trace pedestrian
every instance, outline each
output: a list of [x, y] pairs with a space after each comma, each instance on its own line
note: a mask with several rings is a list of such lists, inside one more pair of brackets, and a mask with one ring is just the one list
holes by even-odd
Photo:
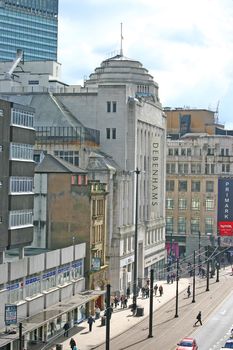
[[145, 296], [145, 287], [142, 287], [142, 298], [146, 297]]
[[170, 281], [170, 275], [168, 273], [167, 278], [167, 282], [169, 285]]
[[128, 287], [126, 292], [128, 300], [130, 297], [130, 287]]
[[150, 291], [148, 285], [145, 289], [146, 298], [149, 298], [149, 295]]
[[64, 331], [64, 337], [68, 337], [69, 329], [70, 327], [68, 322], [66, 322], [63, 327]]
[[189, 298], [191, 294], [190, 285], [189, 285], [187, 289], [187, 293], [188, 297]]
[[74, 350], [74, 348], [76, 345], [76, 343], [74, 339], [72, 337], [70, 340], [70, 343], [69, 343], [72, 350]]
[[118, 296], [115, 296], [114, 301], [115, 307], [116, 309], [119, 303], [119, 301]]
[[202, 325], [202, 317], [201, 312], [200, 310], [196, 318], [197, 320], [194, 325], [195, 327], [199, 321], [200, 325]]
[[93, 331], [92, 330], [92, 326], [95, 321], [95, 319], [90, 315], [88, 318], [87, 322], [89, 325], [89, 332]]
[[98, 305], [96, 305], [95, 312], [95, 319], [99, 319], [100, 317], [100, 307], [99, 309]]
[[158, 286], [159, 285], [155, 284], [154, 289], [155, 296], [156, 296], [158, 288]]
[[159, 291], [161, 297], [163, 294], [163, 289], [162, 285], [159, 286]]
[[124, 304], [123, 308], [127, 308], [128, 299], [126, 297], [124, 300]]
[[120, 300], [121, 304], [121, 308], [125, 307], [124, 306], [125, 295], [124, 297], [124, 295], [121, 295]]
[[174, 271], [171, 275], [171, 283], [173, 283], [175, 279], [175, 275]]

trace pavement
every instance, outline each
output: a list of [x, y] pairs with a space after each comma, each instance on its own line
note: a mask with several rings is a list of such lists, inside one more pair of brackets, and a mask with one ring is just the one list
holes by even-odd
[[[106, 332], [106, 327], [101, 325], [101, 317], [99, 318], [93, 325], [92, 332], [89, 332], [89, 327], [87, 321], [85, 321], [74, 327], [70, 331], [68, 339], [61, 336], [56, 340], [56, 344], [61, 344], [61, 350], [66, 350], [70, 349], [69, 341], [71, 337], [75, 339], [78, 350], [89, 350], [94, 349], [105, 342]], [[130, 308], [124, 309], [118, 307], [113, 309], [113, 312], [110, 323], [110, 337], [111, 339], [121, 334], [148, 317], [149, 313], [149, 298], [142, 298], [140, 294], [137, 300], [138, 307], [144, 308], [144, 316], [133, 316]], [[175, 297], [176, 293], [176, 282], [168, 284], [163, 280], [156, 283], [163, 286], [163, 294], [160, 298], [158, 291], [156, 296], [153, 297], [153, 311], [155, 311], [162, 306]], [[190, 281], [189, 278], [180, 278], [179, 283], [179, 293], [185, 292]], [[128, 305], [132, 304], [132, 299], [130, 298], [128, 302]], [[49, 349], [55, 350], [57, 345], [55, 345]], [[102, 310], [101, 315], [105, 314]]]

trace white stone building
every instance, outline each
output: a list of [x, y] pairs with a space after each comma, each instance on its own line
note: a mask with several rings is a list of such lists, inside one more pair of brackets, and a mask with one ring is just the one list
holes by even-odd
[[[138, 271], [139, 283], [144, 283], [144, 278], [148, 277], [151, 268], [155, 268], [155, 274], [161, 272], [166, 260], [165, 241], [165, 201], [166, 121], [158, 95], [158, 85], [140, 62], [127, 58], [122, 55], [118, 55], [104, 61], [85, 82], [83, 87], [72, 87], [59, 83], [58, 70], [54, 73], [54, 65], [51, 74], [56, 79], [52, 79], [46, 70], [48, 82], [37, 85], [33, 88], [28, 85], [17, 87], [17, 93], [21, 91], [22, 95], [16, 98], [34, 107], [36, 112], [35, 126], [55, 126], [64, 125], [64, 120], [71, 126], [77, 124], [100, 131], [100, 148], [104, 170], [97, 167], [101, 158], [96, 157], [96, 168], [92, 158], [91, 176], [103, 180], [104, 177], [109, 180], [110, 193], [108, 197], [108, 225], [107, 229], [108, 241], [107, 254], [110, 267], [110, 281], [114, 291], [125, 292], [128, 285], [132, 285], [134, 261], [135, 209], [136, 180], [135, 171], [137, 167], [140, 171], [138, 189], [139, 198], [138, 213]], [[85, 146], [82, 150], [83, 159], [79, 160], [81, 167], [87, 166], [87, 161], [92, 149]], [[8, 89], [1, 91], [15, 96], [15, 90], [8, 85]], [[37, 77], [41, 76], [36, 68]]]

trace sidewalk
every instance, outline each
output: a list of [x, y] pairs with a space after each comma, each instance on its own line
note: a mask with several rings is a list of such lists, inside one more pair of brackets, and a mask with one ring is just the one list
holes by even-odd
[[[101, 317], [93, 325], [92, 332], [89, 332], [87, 321], [85, 321], [80, 324], [76, 326], [71, 330], [69, 338], [65, 338], [62, 336], [57, 340], [56, 344], [63, 344], [63, 350], [67, 350], [71, 348], [69, 344], [71, 336], [75, 339], [78, 349], [79, 350], [89, 350], [94, 349], [101, 344], [105, 342], [106, 327], [101, 325]], [[141, 321], [149, 315], [149, 298], [143, 299], [139, 296], [137, 300], [138, 307], [144, 307], [144, 316], [137, 317], [133, 317], [130, 309], [114, 308], [110, 323], [110, 337], [113, 338], [118, 335], [121, 334]], [[166, 303], [170, 300], [175, 297], [176, 291], [176, 282], [168, 284], [166, 281], [159, 281], [158, 286], [162, 284], [164, 293], [162, 297], [158, 296], [153, 296], [153, 309], [154, 311]], [[189, 283], [189, 279], [183, 278], [179, 280], [179, 293], [180, 293], [186, 290]], [[132, 304], [132, 300], [129, 298], [128, 305]], [[57, 349], [54, 345], [53, 350]], [[103, 315], [104, 311], [100, 314]]]

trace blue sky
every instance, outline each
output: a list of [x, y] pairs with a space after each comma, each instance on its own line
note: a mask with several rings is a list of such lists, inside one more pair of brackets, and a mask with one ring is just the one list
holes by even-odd
[[219, 121], [228, 127], [233, 129], [233, 0], [59, 0], [59, 35], [58, 60], [62, 65], [62, 75], [63, 81], [69, 84], [82, 84], [84, 78], [88, 77], [103, 60], [120, 51], [120, 23], [123, 23], [123, 50], [126, 57], [138, 60], [147, 68], [159, 85], [159, 95], [163, 106], [178, 107], [202, 108], [215, 110], [219, 104]]

